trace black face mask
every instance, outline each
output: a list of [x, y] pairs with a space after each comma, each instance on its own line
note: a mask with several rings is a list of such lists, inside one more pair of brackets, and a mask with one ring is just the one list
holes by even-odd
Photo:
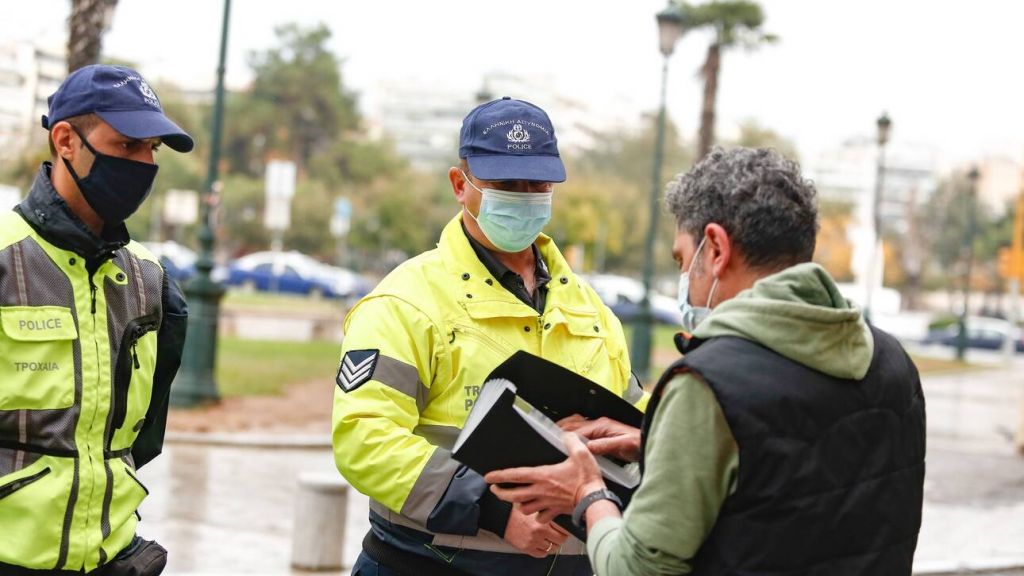
[[96, 151], [78, 129], [74, 128], [84, 144], [95, 157], [90, 172], [84, 178], [80, 178], [66, 158], [62, 159], [89, 205], [103, 221], [105, 225], [120, 225], [137, 210], [150, 193], [158, 169], [158, 165], [107, 155]]

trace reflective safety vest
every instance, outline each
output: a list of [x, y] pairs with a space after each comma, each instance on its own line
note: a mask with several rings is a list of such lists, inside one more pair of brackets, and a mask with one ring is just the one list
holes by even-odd
[[[146, 424], [157, 361], [157, 333], [164, 317], [163, 270], [156, 258], [136, 242], [116, 250], [90, 275], [84, 257], [49, 243], [16, 212], [0, 215], [0, 564], [36, 569], [90, 571], [110, 560], [134, 538], [138, 507], [148, 492], [137, 479], [132, 451], [137, 436]], [[52, 215], [40, 211], [42, 221]]]
[[[371, 511], [394, 525], [433, 535], [428, 548], [449, 547], [456, 549], [521, 554], [494, 532], [474, 528], [463, 534], [439, 533], [426, 527], [443, 514], [474, 514], [475, 502], [464, 502], [449, 488], [461, 465], [452, 459], [449, 452], [488, 374], [515, 351], [524, 350], [567, 367], [635, 403], [646, 399], [632, 374], [621, 323], [600, 300], [594, 290], [574, 275], [550, 238], [542, 235], [535, 241], [552, 277], [543, 314], [521, 301], [493, 278], [474, 252], [461, 227], [459, 215], [444, 228], [438, 247], [400, 265], [348, 313], [333, 414], [333, 445], [337, 467], [350, 484], [371, 498]], [[586, 554], [580, 542], [573, 539], [563, 547], [562, 554]], [[402, 530], [395, 530], [390, 544], [402, 539]], [[496, 564], [488, 573], [505, 573]], [[412, 546], [412, 551], [424, 553], [424, 546]]]

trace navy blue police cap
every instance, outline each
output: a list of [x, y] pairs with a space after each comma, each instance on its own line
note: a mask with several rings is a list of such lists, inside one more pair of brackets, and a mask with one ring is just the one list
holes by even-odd
[[545, 182], [565, 182], [566, 173], [558, 151], [554, 127], [544, 110], [526, 101], [504, 97], [476, 107], [464, 118], [460, 135], [459, 157], [466, 160], [472, 174], [480, 180], [521, 180]]
[[179, 152], [190, 152], [194, 146], [192, 137], [165, 115], [157, 95], [139, 73], [127, 67], [106, 65], [89, 65], [81, 68], [71, 73], [48, 99], [49, 112], [41, 118], [43, 128], [49, 129], [58, 122], [79, 115], [94, 113], [121, 134], [136, 139], [159, 138], [169, 147]]

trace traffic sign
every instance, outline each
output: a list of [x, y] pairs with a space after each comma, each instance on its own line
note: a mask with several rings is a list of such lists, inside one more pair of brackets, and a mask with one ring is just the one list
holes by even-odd
[[195, 223], [198, 219], [199, 205], [199, 200], [198, 193], [192, 190], [168, 189], [165, 194], [163, 209], [163, 217], [165, 222], [172, 225], [186, 225]]
[[277, 231], [285, 231], [290, 225], [290, 203], [295, 192], [296, 166], [294, 162], [282, 160], [271, 160], [266, 165], [264, 224], [267, 229]]
[[346, 235], [350, 229], [352, 210], [352, 205], [350, 200], [344, 197], [340, 197], [335, 200], [333, 205], [334, 209], [330, 223], [330, 232], [334, 237], [339, 238]]

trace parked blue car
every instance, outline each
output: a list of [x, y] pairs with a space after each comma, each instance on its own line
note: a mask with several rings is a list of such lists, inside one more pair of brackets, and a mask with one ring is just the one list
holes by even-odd
[[369, 282], [351, 271], [323, 264], [308, 256], [294, 252], [258, 252], [239, 258], [228, 266], [225, 284], [251, 290], [298, 294], [329, 298], [347, 298], [360, 297], [366, 294], [370, 288]]

